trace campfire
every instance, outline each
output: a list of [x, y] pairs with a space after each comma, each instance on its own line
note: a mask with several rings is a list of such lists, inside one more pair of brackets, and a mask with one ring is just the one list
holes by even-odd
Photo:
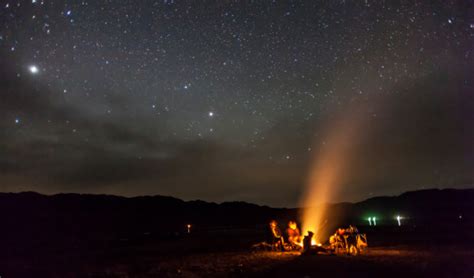
[[[289, 221], [285, 234], [282, 233], [279, 227], [277, 222], [273, 220], [269, 223], [269, 227], [271, 231], [272, 237], [269, 243], [265, 243], [262, 247], [266, 246], [273, 250], [280, 251], [300, 251], [305, 252], [311, 249], [323, 246], [313, 237], [315, 233], [309, 231], [304, 235], [301, 234], [296, 222], [294, 221]], [[261, 247], [258, 243], [255, 247]]]
[[269, 249], [275, 251], [299, 251], [303, 254], [314, 254], [325, 253], [346, 254], [357, 255], [364, 251], [367, 247], [367, 238], [365, 234], [359, 234], [357, 228], [351, 225], [345, 229], [339, 228], [334, 235], [329, 238], [329, 245], [324, 246], [315, 239], [315, 235], [312, 231], [308, 231], [305, 235], [302, 235], [295, 221], [289, 221], [285, 236], [281, 231], [276, 221], [272, 220], [269, 224], [272, 236], [271, 241], [259, 243], [252, 246], [256, 249]]

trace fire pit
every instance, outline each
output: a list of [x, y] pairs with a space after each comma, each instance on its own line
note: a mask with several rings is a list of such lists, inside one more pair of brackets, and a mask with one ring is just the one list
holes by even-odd
[[367, 238], [365, 234], [360, 234], [355, 226], [350, 226], [345, 229], [339, 228], [334, 235], [329, 238], [329, 246], [324, 246], [315, 240], [315, 234], [310, 230], [303, 238], [299, 233], [299, 229], [294, 221], [289, 221], [286, 233], [287, 237], [285, 238], [278, 226], [277, 222], [273, 220], [270, 222], [269, 226], [271, 233], [271, 238], [269, 241], [263, 242], [253, 245], [253, 249], [258, 250], [285, 251], [300, 251], [302, 255], [315, 254], [324, 254], [357, 255], [365, 251], [368, 246], [367, 242]]

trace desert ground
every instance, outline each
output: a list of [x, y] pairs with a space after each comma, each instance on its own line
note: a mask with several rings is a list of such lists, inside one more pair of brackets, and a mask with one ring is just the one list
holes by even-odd
[[[395, 239], [396, 234], [385, 232], [373, 232], [373, 243], [365, 253], [357, 256], [321, 254], [315, 255], [302, 255], [298, 252], [253, 251], [250, 246], [259, 239], [259, 234], [239, 233], [201, 234], [170, 238], [155, 238], [151, 235], [144, 235], [134, 238], [124, 238], [106, 243], [78, 242], [74, 245], [64, 246], [44, 245], [32, 252], [16, 256], [10, 256], [0, 264], [3, 270], [2, 277], [40, 277], [325, 277], [454, 277], [472, 277], [474, 273], [474, 245], [468, 241], [463, 244], [463, 238], [437, 239], [426, 237], [426, 240], [407, 238], [407, 233], [403, 234], [405, 240]], [[368, 236], [370, 245], [370, 232]], [[388, 234], [384, 239], [383, 234]]]
[[99, 276], [122, 277], [274, 277], [320, 277], [325, 274], [334, 277], [342, 277], [346, 276], [359, 277], [471, 277], [474, 270], [474, 250], [461, 250], [455, 246], [422, 250], [401, 246], [389, 248], [373, 248], [366, 254], [354, 257], [348, 256], [322, 255], [313, 255], [303, 256], [298, 252], [273, 252], [269, 251], [255, 252], [232, 252], [201, 254], [177, 258], [159, 259], [153, 260], [152, 258], [130, 265], [126, 262], [109, 265], [101, 271], [94, 272]]

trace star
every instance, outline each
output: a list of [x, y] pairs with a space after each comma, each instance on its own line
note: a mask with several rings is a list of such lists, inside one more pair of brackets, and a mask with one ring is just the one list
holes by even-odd
[[214, 112], [211, 111], [208, 113], [209, 117], [213, 117], [214, 116]]
[[32, 65], [28, 68], [30, 72], [30, 73], [35, 74], [37, 74], [39, 71], [38, 67], [36, 65]]

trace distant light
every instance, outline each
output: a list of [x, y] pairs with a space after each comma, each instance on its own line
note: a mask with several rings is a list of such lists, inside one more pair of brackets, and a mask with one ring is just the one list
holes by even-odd
[[15, 119], [15, 124], [19, 124], [20, 123], [20, 119], [18, 118]]
[[208, 113], [209, 117], [213, 117], [214, 116], [214, 112], [211, 111]]
[[460, 216], [457, 218], [462, 219], [462, 215], [458, 215]]
[[67, 16], [71, 15], [72, 11], [71, 13], [71, 10], [68, 10], [66, 13]]
[[401, 221], [402, 217], [398, 215], [397, 214], [396, 220], [397, 218], [398, 226], [401, 226]]
[[375, 227], [376, 225], [376, 217], [372, 217], [372, 220], [374, 224]]
[[187, 230], [187, 233], [190, 234], [191, 233], [191, 229], [192, 225], [191, 224], [187, 224], [186, 226]]
[[369, 226], [373, 226], [372, 225], [371, 217], [368, 217]]
[[37, 74], [39, 71], [38, 67], [36, 65], [33, 65], [29, 66], [29, 71], [33, 74]]

